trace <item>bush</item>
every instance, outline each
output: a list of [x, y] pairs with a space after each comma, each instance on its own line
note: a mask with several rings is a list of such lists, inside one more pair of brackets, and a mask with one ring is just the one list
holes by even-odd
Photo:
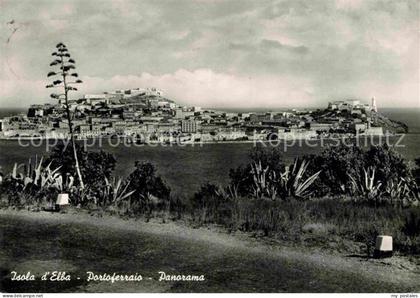
[[36, 157], [34, 160], [29, 159], [27, 164], [15, 164], [11, 173], [6, 176], [1, 186], [1, 194], [6, 197], [8, 206], [24, 207], [45, 205], [55, 199], [56, 196], [59, 191], [62, 180], [62, 176], [58, 172], [59, 168], [53, 169], [51, 168], [51, 164], [43, 165], [43, 159], [38, 160]]
[[280, 199], [334, 196], [342, 196], [349, 195], [356, 199], [361, 199], [375, 205], [379, 203], [403, 204], [403, 200], [409, 198], [418, 199], [418, 188], [410, 168], [402, 156], [386, 144], [379, 146], [372, 146], [365, 150], [355, 145], [342, 144], [338, 146], [330, 147], [318, 155], [307, 155], [295, 160], [294, 164], [288, 166], [283, 162], [282, 155], [278, 148], [265, 148], [259, 146], [250, 151], [250, 163], [230, 170], [228, 187], [231, 193], [234, 192], [236, 196], [261, 198]]
[[386, 143], [381, 146], [371, 146], [364, 154], [363, 158], [365, 168], [369, 167], [373, 168], [377, 170], [377, 178], [385, 184], [389, 180], [404, 178], [405, 179], [411, 179], [411, 172], [408, 164], [400, 154], [390, 147]]
[[272, 200], [281, 199], [288, 199], [291, 197], [305, 199], [313, 195], [312, 187], [314, 182], [318, 177], [320, 172], [315, 172], [309, 175], [307, 170], [309, 163], [306, 159], [295, 159], [294, 164], [286, 166], [282, 159], [282, 153], [276, 148], [263, 148], [260, 146], [253, 149], [250, 154], [250, 163], [245, 166], [230, 170], [230, 181], [228, 187], [227, 193], [233, 193], [237, 196], [251, 196], [257, 198], [267, 198]]
[[1, 194], [2, 200], [6, 203], [5, 206], [14, 206], [19, 208], [44, 207], [48, 204], [56, 203], [55, 201], [59, 192], [56, 188], [41, 188], [33, 185], [23, 188], [20, 186], [16, 185], [16, 183], [10, 180], [6, 180], [2, 185], [2, 189]]
[[[84, 183], [91, 189], [104, 184], [104, 178], [110, 179], [115, 168], [116, 160], [113, 155], [102, 150], [98, 151], [86, 151], [76, 143], [76, 151], [78, 156], [79, 164]], [[65, 177], [69, 175], [73, 177], [77, 177], [75, 167], [74, 155], [71, 142], [67, 146], [62, 142], [54, 147], [49, 157], [45, 162], [46, 164], [51, 163], [53, 167], [60, 167], [60, 173]], [[78, 185], [77, 178], [74, 184]]]
[[420, 186], [420, 157], [419, 157], [415, 159], [415, 165], [416, 165], [414, 169], [413, 170], [413, 175], [418, 186], [419, 184]]
[[420, 209], [416, 208], [417, 209], [410, 209], [407, 213], [406, 217], [404, 219], [404, 224], [402, 230], [407, 236], [411, 237], [415, 237], [420, 236]]
[[20, 168], [16, 165], [14, 170], [1, 185], [1, 196], [6, 198], [8, 206], [45, 205], [49, 202], [53, 202], [59, 192], [67, 192], [70, 196], [70, 203], [75, 206], [85, 207], [122, 213], [131, 215], [144, 214], [151, 216], [153, 211], [175, 211], [180, 218], [180, 212], [185, 207], [178, 199], [170, 199], [170, 190], [161, 177], [156, 175], [156, 170], [152, 164], [136, 162], [134, 171], [126, 179], [111, 177], [115, 166], [115, 158], [110, 154], [103, 151], [96, 152], [92, 151], [86, 152], [78, 145], [77, 150], [80, 166], [85, 185], [84, 190], [74, 181], [75, 173], [73, 152], [70, 146], [66, 148], [62, 143], [55, 147], [48, 159], [42, 164], [42, 160], [34, 166], [30, 163], [25, 168], [23, 173], [17, 173]]
[[145, 163], [137, 161], [135, 163], [135, 169], [127, 178], [127, 184], [129, 182], [128, 191], [135, 191], [124, 203], [126, 212], [133, 215], [146, 214], [150, 217], [154, 210], [161, 211], [163, 210], [170, 211], [170, 188], [165, 183], [161, 177], [156, 175], [156, 168], [150, 163]]
[[[376, 203], [378, 198], [386, 199], [391, 203], [399, 201], [409, 196], [413, 197], [417, 197], [417, 186], [414, 180], [408, 164], [400, 154], [386, 144], [379, 146], [372, 146], [366, 150], [356, 146], [349, 146], [343, 144], [337, 147], [330, 147], [325, 150], [319, 155], [310, 155], [306, 158], [311, 161], [308, 170], [308, 174], [321, 170], [318, 182], [315, 185], [314, 192], [319, 197], [329, 195], [351, 195], [355, 200], [357, 197]], [[372, 184], [366, 182], [372, 180]]]
[[265, 148], [261, 146], [256, 146], [251, 150], [249, 154], [250, 162], [245, 166], [241, 166], [235, 169], [230, 169], [229, 175], [230, 181], [230, 186], [237, 190], [237, 194], [240, 196], [247, 196], [254, 193], [254, 176], [252, 173], [252, 168], [253, 164], [259, 164], [263, 169], [267, 169], [267, 172], [272, 172], [279, 173], [285, 170], [285, 165], [283, 159], [282, 154], [279, 148]]
[[320, 178], [316, 186], [315, 191], [320, 197], [328, 194], [335, 194], [335, 195], [348, 193], [351, 188], [351, 183], [348, 175], [358, 176], [364, 165], [363, 160], [363, 152], [361, 148], [356, 146], [351, 146], [339, 145], [341, 146], [327, 148], [319, 155], [310, 155], [306, 157], [311, 161], [308, 169], [308, 173], [314, 173], [321, 170], [319, 178]]
[[137, 191], [135, 196], [140, 197], [147, 197], [148, 195], [152, 195], [157, 197], [161, 199], [168, 200], [170, 195], [170, 189], [165, 183], [161, 177], [156, 175], [156, 169], [151, 163], [147, 163], [136, 161], [135, 164], [135, 169], [127, 178], [130, 183], [129, 189]]

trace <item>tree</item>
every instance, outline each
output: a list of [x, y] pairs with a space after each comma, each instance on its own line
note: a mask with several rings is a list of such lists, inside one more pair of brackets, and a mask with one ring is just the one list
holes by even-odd
[[412, 174], [409, 166], [404, 157], [393, 148], [385, 143], [380, 146], [372, 146], [365, 152], [364, 156], [366, 167], [371, 167], [377, 169], [377, 176], [378, 180], [385, 184], [389, 181], [394, 179], [399, 180], [401, 177], [405, 180], [412, 180]]
[[72, 144], [76, 172], [79, 180], [80, 186], [83, 190], [84, 185], [76, 149], [71, 116], [68, 100], [68, 91], [77, 91], [77, 89], [71, 85], [83, 83], [80, 79], [77, 79], [78, 75], [75, 71], [75, 60], [73, 60], [66, 46], [62, 43], [58, 43], [56, 46], [57, 51], [51, 54], [56, 57], [54, 61], [53, 60], [49, 66], [60, 69], [57, 71], [50, 71], [46, 77], [57, 77], [60, 79], [55, 79], [52, 83], [46, 86], [46, 88], [61, 88], [64, 93], [52, 93], [50, 96], [55, 99], [59, 100], [64, 99], [64, 105], [69, 128], [70, 140]]
[[135, 165], [135, 170], [129, 175], [128, 179], [130, 182], [129, 190], [136, 190], [135, 196], [139, 199], [144, 199], [150, 194], [160, 199], [164, 200], [168, 200], [170, 196], [170, 189], [165, 183], [160, 176], [157, 176], [155, 167], [150, 163], [144, 163], [136, 160]]

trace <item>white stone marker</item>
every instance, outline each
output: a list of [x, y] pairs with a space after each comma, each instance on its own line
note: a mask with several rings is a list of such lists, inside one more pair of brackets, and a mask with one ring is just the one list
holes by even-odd
[[374, 257], [379, 258], [391, 257], [393, 252], [393, 243], [392, 236], [383, 235], [379, 235], [376, 239], [376, 245], [374, 255]]
[[61, 207], [62, 206], [69, 205], [69, 195], [66, 193], [60, 193], [60, 195], [59, 193], [56, 201], [56, 205], [57, 205]]

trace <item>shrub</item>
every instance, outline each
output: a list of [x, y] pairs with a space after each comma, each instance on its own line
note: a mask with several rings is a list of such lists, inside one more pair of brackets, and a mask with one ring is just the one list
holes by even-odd
[[375, 168], [370, 167], [366, 169], [363, 168], [363, 173], [357, 175], [353, 177], [352, 175], [348, 175], [350, 179], [352, 187], [350, 192], [354, 195], [362, 196], [361, 197], [369, 202], [373, 201], [376, 205], [379, 197], [382, 193], [381, 192], [382, 181], [381, 183], [375, 175]]
[[379, 146], [372, 146], [366, 150], [354, 145], [352, 146], [341, 144], [340, 146], [332, 147], [326, 149], [319, 155], [310, 155], [305, 157], [311, 162], [307, 169], [309, 174], [315, 173], [321, 170], [318, 181], [315, 186], [314, 191], [317, 196], [334, 195], [355, 195], [364, 198], [376, 199], [380, 196], [389, 199], [390, 202], [401, 201], [403, 197], [417, 197], [417, 186], [414, 180], [408, 164], [400, 154], [386, 144]]
[[404, 224], [402, 230], [407, 236], [412, 237], [420, 236], [420, 209], [418, 208], [413, 208], [408, 211], [406, 216], [404, 219]]
[[130, 182], [129, 190], [135, 190], [136, 192], [135, 196], [140, 197], [145, 197], [149, 194], [165, 200], [169, 199], [170, 193], [170, 189], [165, 183], [161, 177], [156, 175], [156, 170], [154, 166], [150, 163], [145, 163], [137, 161], [135, 163], [135, 170], [127, 177]]
[[312, 155], [306, 156], [310, 162], [308, 169], [308, 174], [313, 174], [320, 170], [321, 170], [315, 192], [319, 195], [336, 194], [346, 194], [351, 188], [351, 183], [349, 177], [351, 175], [357, 178], [364, 165], [363, 160], [363, 152], [361, 148], [356, 146], [351, 146], [339, 145], [341, 146], [327, 148], [319, 155]]
[[414, 176], [416, 181], [419, 186], [420, 184], [420, 157], [419, 157], [415, 159], [415, 163], [416, 167], [413, 170], [413, 176]]
[[379, 146], [371, 146], [364, 154], [363, 159], [365, 167], [371, 167], [377, 169], [377, 179], [383, 183], [392, 179], [404, 178], [405, 179], [411, 178], [411, 173], [408, 164], [401, 155], [392, 148], [386, 144]]
[[284, 171], [285, 166], [283, 161], [282, 154], [279, 148], [265, 148], [261, 146], [256, 146], [251, 150], [249, 155], [250, 161], [246, 166], [241, 166], [235, 169], [231, 169], [229, 173], [230, 182], [229, 185], [231, 189], [235, 189], [238, 196], [246, 196], [255, 193], [255, 183], [253, 171], [253, 166], [257, 164], [260, 168], [265, 170], [267, 174], [272, 173], [279, 173]]
[[121, 178], [117, 179], [115, 177], [109, 180], [105, 176], [103, 185], [97, 189], [95, 198], [97, 199], [96, 205], [103, 207], [117, 206], [123, 201], [129, 198], [136, 190], [129, 191], [128, 189], [131, 181], [125, 181]]
[[[93, 188], [100, 186], [104, 183], [104, 178], [110, 179], [115, 168], [116, 160], [113, 155], [102, 150], [98, 151], [86, 151], [76, 143], [76, 150], [78, 157], [83, 180], [87, 187]], [[46, 163], [51, 163], [53, 167], [60, 167], [60, 172], [65, 178], [68, 174], [76, 178], [76, 174], [73, 149], [71, 144], [66, 145], [62, 142], [54, 147], [50, 155], [46, 161]]]
[[51, 162], [47, 166], [43, 165], [43, 157], [39, 161], [36, 157], [33, 163], [31, 158], [29, 159], [27, 164], [21, 164], [19, 165], [15, 163], [12, 172], [6, 177], [1, 186], [2, 190], [2, 194], [6, 195], [9, 205], [21, 207], [26, 206], [40, 205], [49, 202], [55, 198], [61, 186], [62, 176], [58, 173], [59, 167], [54, 169], [51, 168]]
[[416, 197], [419, 198], [420, 196], [419, 194], [420, 192], [419, 188], [420, 184], [420, 157], [419, 157], [415, 159], [415, 166], [412, 170], [412, 174], [414, 178], [414, 180], [416, 184], [415, 193], [416, 191]]
[[307, 172], [307, 168], [309, 164], [308, 160], [302, 159], [296, 159], [291, 167], [286, 167], [285, 172], [281, 173], [280, 186], [280, 190], [284, 197], [307, 198], [313, 194], [312, 187], [315, 181], [319, 176], [321, 172], [320, 170], [309, 176]]
[[250, 156], [251, 162], [244, 167], [240, 167], [230, 170], [230, 181], [226, 192], [234, 196], [251, 196], [257, 198], [267, 198], [273, 200], [281, 198], [286, 199], [290, 197], [301, 198], [309, 198], [313, 193], [311, 187], [320, 174], [320, 171], [308, 174], [307, 169], [309, 162], [304, 159], [296, 159], [292, 165], [286, 166], [282, 159], [282, 153], [277, 149], [266, 149], [259, 147], [255, 147], [251, 152]]
[[148, 214], [149, 217], [154, 210], [169, 210], [170, 204], [170, 188], [165, 183], [161, 177], [156, 175], [155, 167], [150, 163], [145, 163], [137, 161], [135, 163], [135, 170], [128, 176], [127, 180], [130, 181], [127, 191], [134, 191], [134, 193], [125, 200], [124, 199], [125, 209], [131, 214]]

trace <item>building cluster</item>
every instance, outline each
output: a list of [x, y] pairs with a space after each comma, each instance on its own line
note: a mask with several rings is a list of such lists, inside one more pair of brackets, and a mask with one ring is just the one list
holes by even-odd
[[[362, 104], [356, 100], [330, 102], [327, 109], [257, 113], [237, 113], [182, 106], [164, 97], [162, 91], [155, 88], [138, 88], [97, 94], [87, 94], [77, 100], [68, 101], [72, 118], [71, 124], [76, 138], [81, 139], [103, 137], [128, 138], [137, 142], [172, 142], [181, 140], [187, 142], [263, 140], [274, 138], [317, 138], [321, 136], [333, 136], [337, 134], [363, 134], [378, 135], [383, 133], [383, 129], [375, 124], [376, 104], [373, 99], [371, 104]], [[7, 117], [1, 120], [0, 133], [3, 138], [29, 137], [46, 138], [67, 138], [70, 132], [64, 102], [55, 104], [31, 105], [26, 114]]]

